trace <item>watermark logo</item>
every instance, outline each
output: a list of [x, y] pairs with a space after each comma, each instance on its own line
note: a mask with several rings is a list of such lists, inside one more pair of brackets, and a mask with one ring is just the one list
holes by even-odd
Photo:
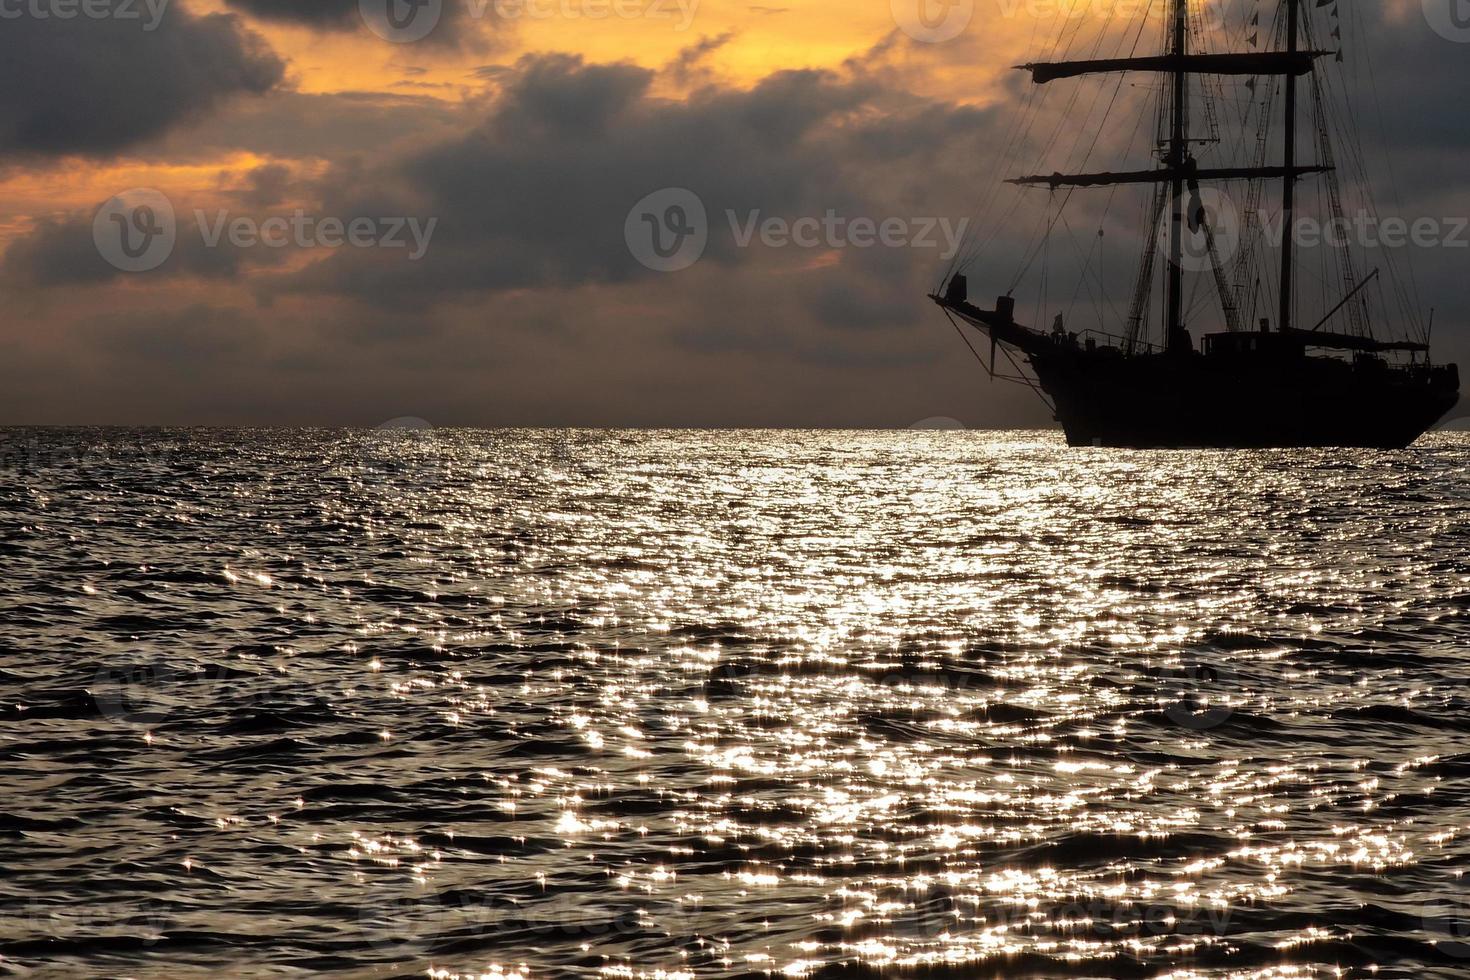
[[402, 416], [380, 423], [366, 435], [360, 454], [361, 467], [366, 474], [379, 477], [408, 477], [421, 485], [436, 482], [444, 476], [447, 468], [445, 448], [436, 437], [436, 428], [420, 417]]
[[[194, 667], [175, 667], [164, 661], [161, 653], [151, 659], [119, 660], [100, 666], [87, 690], [100, 716], [119, 723], [151, 730], [207, 704], [228, 704], [239, 718], [255, 711], [278, 711], [286, 698], [299, 705], [304, 690], [319, 704], [335, 703], [347, 686], [362, 688], [363, 681], [337, 688], [327, 685], [304, 689], [286, 673], [285, 656], [280, 656], [254, 673], [219, 664]], [[242, 590], [271, 589], [277, 587], [269, 575], [258, 572], [237, 572], [227, 567], [222, 574], [229, 587]], [[375, 673], [373, 677], [388, 687], [392, 681]]]
[[629, 251], [639, 263], [654, 271], [673, 272], [689, 268], [702, 256], [708, 244], [709, 224], [704, 204], [696, 194], [686, 188], [664, 188], [645, 196], [630, 209], [625, 220], [624, 237]]
[[142, 29], [148, 33], [156, 30], [167, 10], [170, 0], [0, 0], [0, 20], [28, 19], [69, 21], [80, 17], [91, 20], [143, 21]]
[[377, 950], [388, 951], [420, 941], [437, 926], [443, 926], [436, 919], [442, 918], [444, 911], [435, 895], [387, 895], [373, 894], [372, 901], [359, 908], [359, 927], [368, 944]]
[[471, 16], [480, 19], [490, 11], [501, 20], [549, 20], [553, 19], [601, 21], [610, 19], [663, 21], [676, 20], [675, 31], [686, 31], [692, 25], [701, 0], [469, 0]]
[[[766, 248], [837, 249], [894, 248], [937, 249], [942, 260], [949, 260], [959, 251], [970, 222], [968, 218], [953, 222], [949, 218], [845, 216], [830, 208], [821, 215], [790, 217], [764, 214], [758, 209], [741, 213], [729, 208], [724, 213], [731, 242], [738, 249], [748, 249], [757, 243]], [[645, 267], [662, 272], [680, 271], [691, 266], [703, 255], [712, 231], [703, 201], [686, 188], [666, 188], [645, 196], [628, 211], [624, 227], [625, 240], [632, 255]]]
[[1234, 712], [1232, 696], [1238, 689], [1237, 679], [1232, 671], [1218, 663], [1191, 661], [1179, 666], [1167, 680], [1164, 713], [1167, 718], [1182, 727], [1200, 731], [1216, 728], [1228, 721]]
[[846, 217], [829, 208], [821, 217], [805, 216], [789, 219], [779, 216], [763, 217], [758, 209], [741, 216], [731, 209], [725, 212], [733, 239], [738, 248], [748, 248], [757, 239], [766, 248], [836, 249], [869, 247], [940, 249], [939, 258], [947, 261], [958, 252], [968, 227], [968, 218], [953, 223], [949, 218], [926, 217], [908, 218], [894, 216], [878, 219], [864, 216]]
[[93, 239], [99, 254], [113, 267], [128, 274], [151, 271], [162, 265], [171, 256], [177, 240], [177, 224], [172, 203], [162, 192], [151, 188], [133, 188], [112, 197], [98, 209], [93, 221]]
[[145, 662], [101, 667], [96, 673], [90, 692], [102, 716], [114, 721], [142, 727], [153, 727], [162, 722], [172, 711], [168, 698], [169, 691], [188, 678], [163, 662]]
[[1470, 43], [1470, 0], [1422, 0], [1425, 18], [1432, 29], [1441, 36], [1455, 43]]
[[904, 33], [914, 40], [925, 43], [943, 43], [954, 39], [966, 30], [974, 15], [974, 0], [890, 0], [891, 13], [895, 22]]
[[[687, 31], [693, 23], [701, 0], [457, 0], [463, 3], [467, 17], [478, 21], [490, 17], [505, 21], [533, 20], [604, 21], [611, 19], [632, 20], [673, 21], [675, 31]], [[443, 21], [446, 0], [359, 0], [359, 12], [368, 29], [382, 39], [397, 44], [413, 43], [427, 38]]]
[[885, 934], [891, 938], [913, 942], [930, 941], [959, 932], [965, 916], [960, 906], [960, 893], [945, 884], [935, 884], [921, 890], [895, 914], [890, 919]]
[[1470, 959], [1470, 894], [1463, 893], [1441, 892], [1427, 901], [1423, 908], [1423, 922], [1427, 931], [1442, 937], [1435, 941], [1436, 948], [1442, 952], [1459, 959]]
[[[313, 216], [302, 210], [262, 218], [232, 214], [226, 210], [210, 212], [194, 208], [193, 219], [201, 244], [206, 248], [327, 249], [347, 247], [405, 250], [408, 261], [418, 261], [428, 253], [439, 219], [408, 216], [338, 218]], [[177, 248], [180, 227], [172, 202], [162, 192], [149, 188], [135, 188], [112, 197], [98, 209], [93, 222], [93, 241], [98, 252], [112, 267], [127, 273], [151, 272], [164, 264]]]
[[[879, 697], [885, 701], [893, 697], [948, 697], [983, 687], [981, 676], [962, 669], [936, 663], [932, 664], [901, 664], [888, 667], [864, 678], [880, 692]], [[977, 705], [983, 710], [989, 705]]]
[[435, 893], [384, 894], [375, 890], [358, 909], [358, 926], [368, 944], [382, 951], [393, 951], [449, 935], [464, 939], [513, 934], [536, 938], [543, 942], [572, 941], [592, 943], [612, 937], [643, 934], [658, 926], [675, 938], [687, 938], [695, 928], [691, 918], [694, 913], [676, 899], [642, 901], [627, 898], [597, 910], [583, 904], [550, 901], [527, 904], [509, 900], [498, 900], [470, 891]]
[[[1291, 229], [1291, 240], [1297, 246], [1308, 249], [1326, 246], [1339, 249], [1356, 246], [1366, 249], [1435, 248], [1470, 249], [1470, 216], [1421, 216], [1412, 220], [1397, 216], [1381, 217], [1363, 210], [1350, 216], [1344, 215], [1325, 222], [1311, 216], [1294, 219]], [[1285, 225], [1279, 213], [1261, 220], [1261, 228], [1266, 241], [1274, 248], [1279, 248], [1285, 238]]]
[[24, 918], [26, 929], [33, 935], [51, 940], [75, 938], [85, 940], [109, 933], [126, 932], [145, 948], [152, 948], [165, 938], [165, 933], [179, 925], [166, 907], [148, 902], [139, 904], [115, 903], [93, 904], [89, 903], [32, 901], [26, 908]]
[[[1196, 192], [1185, 191], [1177, 201], [1181, 214], [1181, 243], [1179, 267], [1187, 272], [1206, 272], [1217, 262], [1222, 265], [1234, 257], [1240, 247], [1242, 238], [1242, 224], [1239, 210], [1231, 198], [1215, 188], [1205, 187]], [[1161, 241], [1167, 241], [1173, 215], [1171, 209], [1162, 215], [1158, 232]]]
[[443, 0], [359, 0], [359, 12], [368, 29], [383, 40], [397, 44], [413, 43], [424, 39], [436, 28], [443, 14]]
[[430, 431], [436, 428], [426, 420], [415, 416], [399, 416], [381, 423], [375, 427], [375, 432], [394, 434], [399, 434]]
[[351, 247], [362, 248], [408, 249], [408, 261], [419, 261], [427, 252], [438, 223], [437, 216], [426, 219], [405, 216], [377, 218], [362, 216], [346, 220], [335, 217], [318, 218], [298, 209], [289, 216], [277, 215], [260, 220], [247, 216], [232, 216], [228, 211], [220, 210], [211, 215], [197, 208], [194, 214], [199, 233], [206, 247], [218, 248], [223, 240], [238, 249], [261, 247], [276, 249], [294, 247], [298, 249]]
[[89, 433], [49, 430], [39, 433], [35, 431], [12, 430], [0, 436], [0, 471], [34, 473], [53, 468], [81, 471], [101, 471], [124, 467], [131, 471], [157, 466], [176, 457], [180, 447], [175, 440], [151, 434], [133, 433], [123, 436], [110, 433], [99, 437]]
[[[1171, 937], [1228, 936], [1233, 915], [1230, 906], [1141, 901], [1096, 897], [1064, 902], [1011, 901], [960, 891], [943, 883], [917, 879], [903, 893], [881, 903], [880, 909], [885, 912], [896, 905], [900, 908], [881, 917], [855, 919], [849, 927], [905, 947], [928, 948], [937, 940], [968, 941], [999, 934], [1028, 935], [1038, 939], [1050, 936], [1075, 936], [1080, 929], [1121, 939], [1154, 940]], [[841, 900], [836, 908], [847, 912], [847, 905]]]

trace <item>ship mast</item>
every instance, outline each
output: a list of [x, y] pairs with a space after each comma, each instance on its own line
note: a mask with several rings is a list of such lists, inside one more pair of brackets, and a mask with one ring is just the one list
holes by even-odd
[[[1173, 88], [1168, 143], [1160, 166], [1150, 170], [1039, 175], [1012, 178], [1008, 183], [1057, 189], [1142, 184], [1167, 184], [1173, 198], [1169, 229], [1169, 265], [1166, 292], [1165, 346], [1169, 353], [1188, 353], [1192, 346], [1184, 323], [1182, 262], [1186, 209], [1199, 207], [1194, 194], [1203, 181], [1254, 180], [1282, 180], [1285, 233], [1282, 255], [1280, 330], [1291, 330], [1294, 261], [1291, 224], [1293, 218], [1295, 182], [1303, 176], [1331, 171], [1331, 165], [1299, 165], [1296, 161], [1297, 77], [1313, 72], [1316, 59], [1330, 52], [1302, 49], [1299, 42], [1300, 0], [1284, 0], [1288, 17], [1288, 38], [1285, 50], [1257, 52], [1189, 53], [1189, 0], [1167, 0], [1167, 50], [1161, 55], [1030, 63], [1018, 67], [1030, 72], [1035, 83], [1041, 84], [1088, 75], [1122, 72], [1159, 72]], [[1286, 80], [1285, 158], [1280, 166], [1200, 167], [1191, 154], [1188, 136], [1189, 75], [1204, 74], [1241, 77], [1284, 76]]]
[[[1287, 75], [1285, 83], [1284, 162], [1286, 174], [1283, 180], [1282, 205], [1283, 228], [1280, 283], [1279, 329], [1284, 333], [1291, 329], [1294, 310], [1293, 293], [1294, 256], [1293, 252], [1295, 175], [1297, 94], [1295, 75]], [[1289, 56], [1294, 56], [1298, 50], [1298, 0], [1285, 0], [1287, 11], [1287, 51]]]
[[1176, 353], [1190, 344], [1182, 320], [1182, 275], [1184, 166], [1188, 150], [1186, 111], [1188, 95], [1187, 73], [1182, 60], [1187, 53], [1188, 0], [1173, 0], [1173, 22], [1170, 54], [1179, 59], [1179, 68], [1172, 72], [1173, 88], [1172, 122], [1167, 165], [1171, 175], [1170, 263], [1168, 268], [1166, 346], [1170, 353]]

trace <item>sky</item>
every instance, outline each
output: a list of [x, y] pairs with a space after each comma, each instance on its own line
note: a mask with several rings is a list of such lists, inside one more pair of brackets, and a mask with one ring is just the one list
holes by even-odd
[[[1049, 414], [1026, 389], [990, 381], [926, 294], [938, 285], [965, 235], [988, 246], [965, 270], [980, 297], [1015, 289], [1020, 311], [1117, 331], [1133, 287], [1143, 199], [1105, 193], [1070, 201], [1061, 221], [1055, 195], [1004, 186], [1003, 177], [1075, 167], [1137, 169], [1148, 164], [1147, 81], [1053, 82], [1040, 101], [1018, 64], [1049, 52], [1109, 51], [1131, 32], [1156, 47], [1158, 18], [1142, 0], [427, 0], [419, 10], [400, 0], [0, 0], [0, 424], [370, 425], [408, 415], [439, 425], [903, 427], [940, 416], [974, 427], [1047, 426]], [[1463, 0], [1342, 1], [1341, 19], [1306, 3], [1320, 41], [1342, 26], [1340, 82], [1364, 141], [1339, 152], [1372, 163], [1368, 185], [1347, 190], [1349, 213], [1370, 193], [1380, 215], [1434, 223], [1415, 243], [1367, 247], [1359, 271], [1391, 265], [1405, 285], [1385, 295], [1384, 319], [1433, 317], [1437, 358], [1470, 362], [1470, 302], [1463, 287], [1469, 253], [1470, 171], [1465, 167], [1470, 13]], [[1196, 4], [1202, 30], [1223, 49], [1267, 0]], [[1329, 248], [1306, 253], [1302, 316], [1335, 303]], [[1239, 121], [1243, 92], [1235, 81], [1192, 109], [1204, 135]], [[1208, 298], [1209, 278], [1197, 275], [1191, 296]]]

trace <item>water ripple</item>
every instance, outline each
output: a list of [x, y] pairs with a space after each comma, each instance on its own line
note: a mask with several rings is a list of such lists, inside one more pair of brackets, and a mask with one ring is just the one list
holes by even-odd
[[8, 429], [0, 433], [1, 622], [0, 973], [562, 977], [1461, 976], [1470, 968], [1470, 898], [1462, 881], [1470, 810], [1465, 638], [1470, 617], [1470, 440], [1440, 433], [1408, 452], [1137, 453], [1065, 449], [1052, 434]]

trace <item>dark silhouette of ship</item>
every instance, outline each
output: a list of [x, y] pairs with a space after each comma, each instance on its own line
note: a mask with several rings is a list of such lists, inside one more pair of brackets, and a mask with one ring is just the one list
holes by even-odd
[[[1168, 0], [1166, 55], [1026, 64], [1037, 84], [1097, 73], [1148, 71], [1159, 74], [1160, 167], [1142, 171], [1022, 177], [1008, 183], [1068, 189], [1136, 184], [1154, 185], [1151, 230], [1161, 226], [1168, 205], [1167, 234], [1151, 236], [1137, 280], [1126, 334], [1068, 333], [1059, 314], [1049, 331], [1018, 323], [1012, 295], [1001, 295], [990, 310], [970, 303], [967, 278], [953, 267], [933, 299], [955, 323], [980, 331], [990, 342], [989, 362], [970, 345], [991, 376], [1031, 385], [1051, 406], [1071, 445], [1134, 447], [1406, 447], [1455, 407], [1459, 397], [1458, 368], [1430, 361], [1432, 314], [1419, 339], [1379, 339], [1365, 291], [1380, 270], [1361, 278], [1346, 251], [1339, 259], [1345, 295], [1317, 324], [1305, 329], [1293, 323], [1295, 185], [1309, 174], [1328, 181], [1334, 216], [1341, 217], [1341, 201], [1326, 124], [1317, 133], [1318, 164], [1297, 165], [1297, 82], [1308, 75], [1319, 124], [1325, 119], [1316, 62], [1329, 53], [1300, 46], [1307, 19], [1298, 0], [1283, 0], [1275, 29], [1281, 42], [1275, 50], [1232, 53], [1190, 53], [1191, 26], [1188, 0]], [[1261, 317], [1253, 329], [1242, 326], [1242, 312], [1260, 292], [1258, 259], [1248, 247], [1234, 263], [1235, 283], [1216, 250], [1215, 219], [1201, 201], [1201, 182], [1280, 180], [1283, 223], [1276, 322]], [[1190, 79], [1198, 75], [1244, 77], [1247, 92], [1261, 95], [1260, 118], [1269, 119], [1278, 90], [1284, 94], [1281, 166], [1266, 166], [1266, 129], [1260, 129], [1253, 166], [1205, 167], [1193, 157], [1188, 126]], [[1208, 333], [1197, 347], [1185, 323], [1182, 255], [1189, 244], [1212, 267], [1226, 329]], [[1161, 344], [1144, 340], [1144, 327], [1160, 237], [1169, 246]], [[1015, 373], [997, 369], [997, 352], [1005, 355]], [[1012, 355], [1017, 352], [1030, 368], [1029, 376]]]

